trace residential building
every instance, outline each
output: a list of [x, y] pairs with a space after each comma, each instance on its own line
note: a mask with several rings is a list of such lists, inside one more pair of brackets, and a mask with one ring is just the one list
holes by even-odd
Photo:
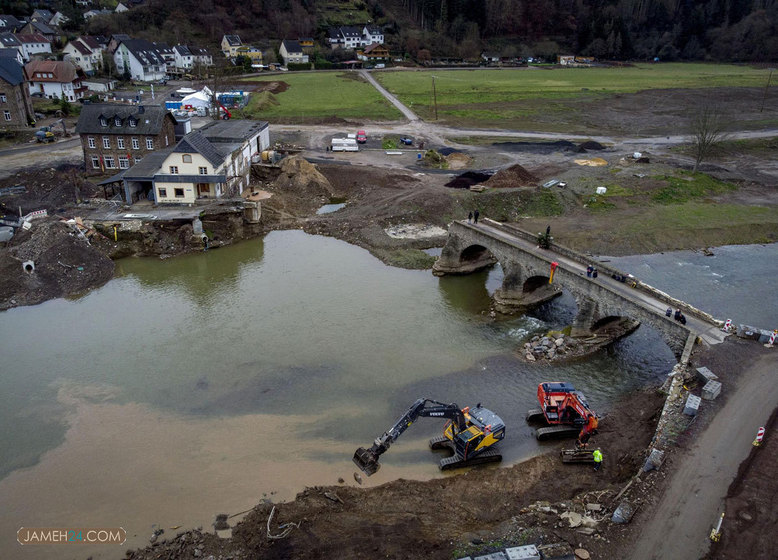
[[193, 204], [199, 199], [208, 199], [238, 196], [249, 185], [252, 156], [257, 155], [270, 146], [268, 122], [243, 120], [214, 121], [196, 131], [186, 134], [171, 150], [144, 161], [123, 174], [125, 200], [133, 201], [151, 196], [158, 204]]
[[24, 60], [20, 51], [16, 48], [6, 48], [2, 47], [0, 50], [0, 58], [8, 58], [17, 61], [22, 67], [24, 64]]
[[22, 22], [14, 16], [10, 15], [0, 15], [0, 31], [7, 31], [12, 33], [16, 32], [24, 26], [24, 23]]
[[163, 106], [131, 106], [108, 104], [89, 104], [83, 105], [75, 131], [80, 135], [87, 173], [97, 174], [114, 172], [119, 169], [127, 169], [148, 155], [172, 147], [175, 142], [175, 119]]
[[33, 60], [25, 65], [25, 72], [29, 80], [29, 87], [30, 93], [40, 93], [47, 98], [60, 99], [63, 95], [69, 101], [75, 101], [83, 97], [86, 90], [81, 83], [82, 74], [71, 63], [63, 61]]
[[313, 38], [309, 37], [302, 37], [298, 38], [298, 42], [304, 53], [309, 55], [313, 54], [315, 47], [315, 42]]
[[379, 27], [371, 25], [366, 25], [360, 28], [356, 26], [349, 26], [333, 27], [328, 30], [328, 42], [332, 49], [343, 48], [343, 49], [352, 50], [374, 43], [384, 44], [384, 36]]
[[241, 38], [237, 35], [233, 35], [225, 34], [221, 42], [221, 49], [225, 57], [232, 58], [237, 57], [237, 49], [242, 46]]
[[364, 48], [357, 56], [358, 60], [369, 61], [375, 61], [379, 62], [387, 60], [390, 58], [390, 54], [388, 50], [384, 45], [376, 43], [371, 43]]
[[94, 10], [89, 10], [83, 13], [83, 18], [87, 21], [95, 17], [100, 16], [104, 16], [111, 15], [115, 12], [107, 9], [92, 9]]
[[298, 41], [290, 40], [283, 40], [279, 49], [279, 53], [283, 60], [285, 65], [292, 63], [308, 63], [309, 59], [308, 55], [303, 53], [303, 50]]
[[20, 33], [16, 35], [21, 44], [23, 58], [27, 61], [32, 60], [34, 54], [52, 54], [51, 42], [43, 36], [39, 34], [28, 34]]
[[16, 33], [23, 34], [39, 34], [46, 38], [50, 42], [56, 42], [62, 34], [60, 30], [41, 21], [31, 21], [24, 26]]
[[105, 50], [105, 45], [99, 41], [97, 36], [81, 36], [67, 44], [63, 50], [64, 55], [63, 59], [68, 61], [78, 68], [84, 71], [87, 76], [91, 76], [102, 68], [103, 62], [103, 53]]
[[99, 93], [105, 93], [115, 89], [119, 80], [104, 78], [86, 78], [82, 80], [82, 85], [87, 88], [90, 92]]
[[167, 68], [167, 59], [174, 58], [172, 51], [168, 46], [162, 43], [158, 44], [142, 39], [127, 39], [120, 42], [113, 55], [117, 69], [120, 74], [128, 74], [131, 79], [147, 82], [165, 79]]
[[52, 18], [48, 23], [49, 25], [56, 26], [60, 26], [71, 20], [61, 12], [57, 11]]
[[247, 57], [251, 60], [252, 66], [262, 65], [263, 61], [263, 55], [261, 50], [253, 46], [243, 45], [236, 50], [236, 56], [242, 56]]
[[50, 23], [54, 16], [54, 13], [49, 10], [45, 9], [35, 9], [30, 17], [30, 21], [39, 21], [45, 24], [50, 24]]
[[20, 41], [15, 33], [10, 32], [0, 32], [0, 48], [7, 49], [15, 49], [24, 60], [24, 53], [21, 41]]
[[15, 58], [7, 57], [0, 57], [0, 128], [21, 128], [29, 125], [34, 122], [34, 113], [23, 67]]
[[113, 55], [121, 42], [125, 40], [130, 40], [133, 38], [126, 34], [115, 34], [110, 36], [107, 47], [108, 52]]
[[119, 2], [116, 7], [114, 11], [117, 13], [121, 13], [129, 11], [129, 8], [123, 4], [124, 3]]
[[203, 48], [185, 45], [177, 45], [173, 47], [174, 59], [174, 65], [176, 69], [183, 70], [190, 70], [196, 67], [201, 66], [207, 67], [213, 65], [212, 57], [207, 50]]

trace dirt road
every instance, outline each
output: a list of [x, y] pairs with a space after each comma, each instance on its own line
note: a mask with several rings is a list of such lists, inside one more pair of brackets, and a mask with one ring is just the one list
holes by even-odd
[[774, 380], [774, 373], [778, 364], [778, 353], [774, 351], [759, 358], [751, 367], [744, 370], [736, 388], [730, 395], [728, 400], [702, 435], [684, 457], [675, 471], [670, 485], [641, 532], [631, 555], [631, 560], [649, 560], [665, 558], [702, 558], [707, 552], [711, 543], [708, 538], [711, 528], [718, 520], [728, 488], [737, 474], [741, 462], [749, 455], [757, 428], [763, 426], [778, 403], [778, 385]]

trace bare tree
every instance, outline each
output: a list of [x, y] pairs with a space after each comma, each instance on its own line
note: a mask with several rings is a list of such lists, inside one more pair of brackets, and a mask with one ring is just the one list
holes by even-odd
[[693, 172], [696, 172], [702, 161], [708, 157], [718, 144], [725, 140], [727, 136], [724, 130], [724, 119], [722, 114], [714, 105], [703, 104], [691, 119], [691, 141], [693, 154], [695, 158], [695, 162]]

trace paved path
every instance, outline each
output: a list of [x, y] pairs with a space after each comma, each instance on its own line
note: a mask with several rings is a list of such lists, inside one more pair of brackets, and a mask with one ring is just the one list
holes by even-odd
[[[461, 224], [484, 232], [493, 237], [521, 250], [531, 254], [550, 263], [554, 261], [558, 263], [560, 269], [572, 274], [586, 278], [584, 271], [587, 264], [557, 253], [552, 249], [539, 251], [535, 242], [531, 242], [522, 237], [518, 237], [503, 225], [488, 219], [476, 225], [462, 221]], [[642, 290], [632, 288], [628, 285], [605, 275], [601, 275], [596, 278], [587, 278], [590, 281], [604, 287], [615, 294], [663, 317], [668, 306], [667, 303]], [[716, 344], [722, 342], [726, 335], [720, 330], [718, 326], [697, 317], [687, 315], [686, 329], [700, 336], [709, 344]]]
[[365, 70], [361, 70], [360, 75], [369, 83], [374, 87], [389, 101], [402, 112], [405, 117], [411, 122], [420, 120], [419, 117], [403, 104], [393, 95], [384, 88]]
[[695, 559], [703, 557], [708, 551], [710, 530], [718, 521], [729, 486], [736, 476], [740, 463], [748, 457], [757, 428], [763, 426], [778, 403], [778, 385], [775, 381], [775, 372], [778, 367], [778, 352], [773, 351], [744, 371], [734, 392], [671, 475], [673, 479], [651, 517], [644, 526], [629, 558], [633, 560], [655, 560], [676, 558]]

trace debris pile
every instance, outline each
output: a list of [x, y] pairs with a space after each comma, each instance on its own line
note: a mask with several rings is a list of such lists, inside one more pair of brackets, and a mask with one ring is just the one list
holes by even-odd
[[490, 188], [513, 188], [523, 186], [535, 186], [539, 179], [536, 177], [520, 164], [516, 164], [499, 171], [490, 178], [484, 185]]
[[335, 195], [334, 190], [328, 179], [312, 164], [299, 155], [293, 155], [284, 159], [280, 164], [281, 172], [273, 184], [274, 190], [285, 192], [291, 192], [296, 195], [311, 199], [315, 197], [322, 196], [329, 198]]
[[446, 187], [468, 189], [473, 185], [485, 182], [492, 176], [485, 173], [468, 171], [456, 177], [452, 180], [445, 184]]
[[532, 362], [540, 360], [554, 360], [557, 356], [566, 354], [579, 347], [579, 342], [575, 339], [560, 332], [555, 333], [550, 333], [544, 336], [540, 335], [536, 335], [528, 342], [524, 344], [524, 353], [527, 360]]

